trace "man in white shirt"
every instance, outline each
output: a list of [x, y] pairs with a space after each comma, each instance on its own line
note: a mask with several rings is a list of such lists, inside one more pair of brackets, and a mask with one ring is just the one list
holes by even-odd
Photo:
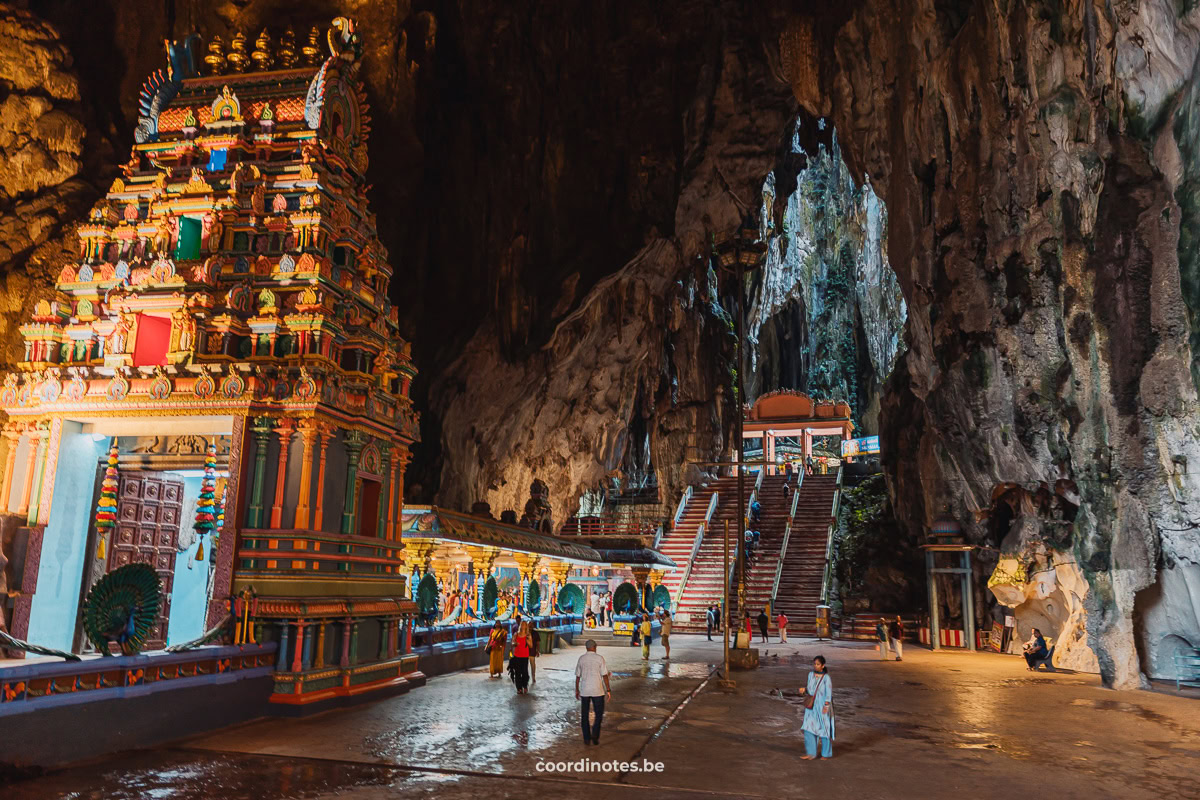
[[[581, 724], [585, 745], [594, 744], [598, 745], [602, 719], [606, 700], [611, 698], [610, 674], [604, 658], [596, 652], [596, 642], [590, 639], [585, 642], [586, 651], [578, 660], [575, 671], [575, 696], [581, 703]], [[594, 721], [589, 726], [589, 706], [594, 709], [595, 715]]]

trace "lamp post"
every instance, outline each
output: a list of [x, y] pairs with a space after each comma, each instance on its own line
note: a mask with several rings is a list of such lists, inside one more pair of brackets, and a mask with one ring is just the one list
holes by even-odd
[[[736, 560], [738, 567], [738, 621], [744, 616], [745, 592], [745, 560], [743, 534], [747, 524], [745, 504], [744, 433], [744, 396], [743, 387], [744, 357], [744, 299], [746, 270], [756, 268], [766, 250], [766, 243], [760, 239], [758, 226], [751, 215], [746, 215], [737, 231], [715, 243], [714, 251], [721, 270], [737, 275], [736, 302], [737, 324], [737, 366], [735, 380], [737, 407], [737, 448], [738, 514], [739, 526], [736, 533], [738, 544]], [[728, 627], [728, 595], [726, 595], [726, 626]]]

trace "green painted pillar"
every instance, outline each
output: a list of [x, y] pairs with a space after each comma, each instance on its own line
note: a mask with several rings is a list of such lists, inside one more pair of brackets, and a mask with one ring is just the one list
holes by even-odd
[[366, 440], [365, 435], [357, 431], [348, 431], [345, 435], [344, 440], [347, 456], [347, 473], [341, 531], [344, 534], [354, 534], [356, 526], [357, 507], [357, 471], [362, 449]]
[[247, 527], [253, 529], [261, 528], [263, 519], [263, 495], [264, 489], [268, 442], [272, 427], [272, 420], [268, 417], [259, 417], [254, 420], [252, 429], [255, 441], [255, 453], [254, 474], [250, 501], [247, 514]]
[[388, 535], [387, 524], [391, 496], [390, 473], [390, 451], [391, 447], [389, 443], [381, 443], [380, 450], [381, 454], [380, 463], [381, 484], [378, 503], [377, 538], [386, 539]]
[[354, 665], [358, 663], [359, 622], [354, 620], [351, 624], [350, 646], [349, 655], [349, 664]]

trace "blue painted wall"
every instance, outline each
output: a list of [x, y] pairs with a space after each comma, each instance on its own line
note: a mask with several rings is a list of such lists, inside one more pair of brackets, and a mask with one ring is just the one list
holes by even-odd
[[37, 590], [32, 600], [29, 639], [35, 643], [70, 651], [77, 621], [86, 545], [91, 519], [93, 498], [99, 458], [108, 450], [109, 439], [94, 440], [91, 434], [83, 434], [80, 423], [64, 422], [50, 517], [45, 530]]
[[[176, 555], [175, 570], [168, 630], [168, 644], [176, 644], [198, 638], [203, 632], [207, 599], [207, 586], [209, 570], [209, 557], [212, 545], [211, 536], [204, 536], [204, 558], [200, 561], [194, 560], [200, 542], [193, 543], [190, 548]], [[181, 531], [187, 530], [194, 523], [195, 503], [199, 494], [202, 478], [198, 476], [181, 477], [168, 471], [167, 476], [184, 481], [181, 526]]]

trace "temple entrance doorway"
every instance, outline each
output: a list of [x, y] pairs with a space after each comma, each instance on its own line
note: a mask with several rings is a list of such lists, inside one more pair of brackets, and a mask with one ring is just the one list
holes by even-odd
[[[183, 514], [184, 480], [159, 471], [138, 470], [120, 472], [117, 499], [117, 522], [115, 530], [106, 540], [104, 558], [99, 557], [99, 538], [93, 526], [90, 538], [91, 569], [81, 599], [86, 597], [87, 591], [104, 575], [131, 563], [146, 563], [155, 569], [162, 583], [162, 600], [154, 628], [146, 643], [145, 650], [160, 649], [166, 646], [175, 578], [176, 557]], [[81, 629], [77, 633], [76, 650], [92, 649], [85, 636]], [[98, 473], [96, 497], [104, 468], [102, 464]]]
[[360, 536], [373, 537], [378, 535], [378, 526], [380, 509], [381, 481], [373, 477], [364, 477], [360, 483], [358, 503], [359, 512], [357, 529], [356, 533]]

